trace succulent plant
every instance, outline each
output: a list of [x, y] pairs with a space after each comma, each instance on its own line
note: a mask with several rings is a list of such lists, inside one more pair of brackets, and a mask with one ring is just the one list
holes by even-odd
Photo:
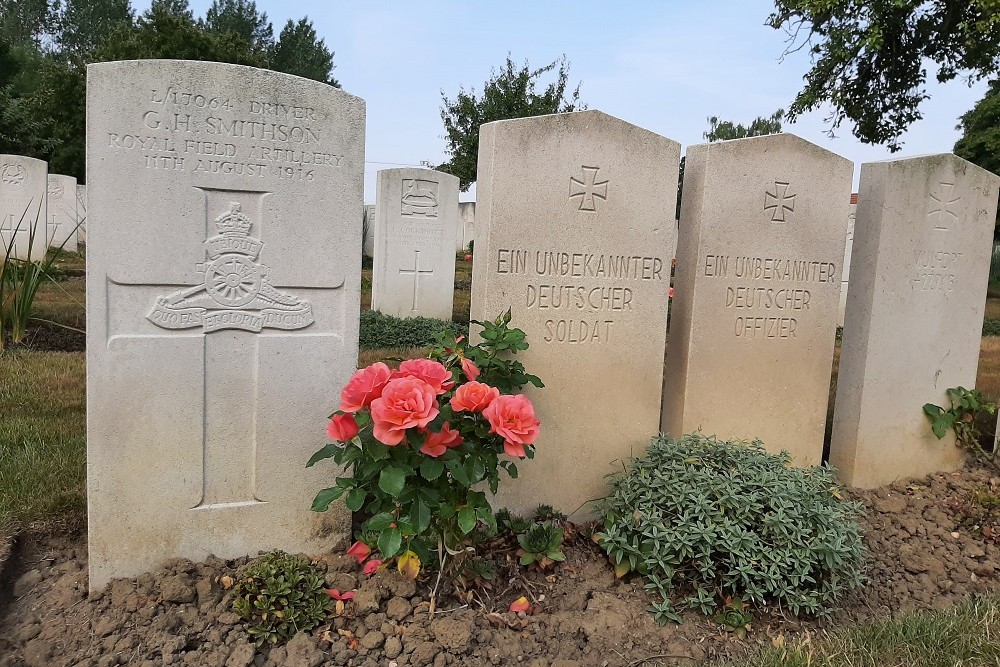
[[558, 561], [562, 561], [566, 559], [561, 549], [564, 533], [563, 529], [550, 521], [534, 523], [524, 532], [518, 535], [520, 562], [524, 566], [537, 562], [543, 569]]

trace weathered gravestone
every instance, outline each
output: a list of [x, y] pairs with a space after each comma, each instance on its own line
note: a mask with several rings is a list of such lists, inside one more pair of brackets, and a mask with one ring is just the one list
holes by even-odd
[[665, 371], [663, 431], [675, 436], [698, 430], [724, 438], [760, 438], [770, 451], [787, 450], [799, 466], [821, 463], [829, 389], [853, 171], [853, 163], [793, 135], [783, 134], [692, 146], [686, 154], [675, 284]]
[[77, 185], [77, 214], [78, 218], [77, 237], [78, 246], [86, 243], [87, 200], [87, 185]]
[[96, 64], [88, 67], [87, 167], [89, 204], [87, 323], [89, 560], [91, 589], [102, 587], [111, 577], [136, 575], [172, 557], [233, 557], [274, 548], [311, 553], [333, 547], [347, 537], [351, 525], [345, 509], [319, 514], [309, 511], [313, 495], [331, 480], [330, 467], [305, 469], [305, 462], [324, 440], [321, 426], [357, 363], [363, 166], [365, 105], [361, 99], [315, 81], [250, 67], [202, 62], [148, 60]]
[[14, 155], [0, 155], [0, 244], [0, 256], [6, 256], [9, 247], [11, 256], [20, 259], [42, 260], [47, 250], [45, 233], [46, 205], [47, 163], [38, 159]]
[[363, 208], [363, 216], [365, 216], [365, 233], [362, 250], [364, 256], [369, 257], [373, 257], [374, 252], [375, 210], [375, 206], [366, 204]]
[[658, 428], [670, 268], [679, 143], [594, 110], [483, 124], [480, 136], [472, 300], [473, 319], [491, 319], [511, 308], [511, 325], [525, 330], [530, 349], [517, 355], [529, 372], [543, 378], [545, 389], [525, 388], [542, 423], [535, 459], [519, 466], [519, 478], [502, 486], [499, 504], [524, 511], [546, 502], [568, 513], [607, 493], [605, 475], [621, 468], [621, 459], [641, 454]]
[[460, 225], [458, 210], [459, 178], [448, 174], [422, 168], [405, 168], [378, 171], [372, 297], [372, 309], [397, 317], [421, 316], [451, 321], [454, 295], [455, 237]]
[[54, 174], [49, 174], [47, 182], [47, 218], [46, 233], [47, 243], [50, 248], [60, 248], [65, 251], [73, 252], [77, 251], [77, 227], [78, 219], [77, 202], [78, 204], [76, 178], [64, 175]]
[[846, 305], [849, 282], [850, 266], [853, 244], [857, 205], [856, 199], [852, 194], [852, 200], [848, 222], [844, 259], [842, 265], [841, 291], [840, 295], [839, 314], [838, 324], [843, 328], [845, 321]]
[[846, 483], [869, 488], [904, 478], [960, 468], [965, 457], [950, 434], [941, 441], [934, 436], [921, 407], [928, 402], [947, 407], [946, 389], [975, 386], [1000, 178], [951, 154], [869, 163], [862, 166], [847, 316], [840, 361], [830, 460]]

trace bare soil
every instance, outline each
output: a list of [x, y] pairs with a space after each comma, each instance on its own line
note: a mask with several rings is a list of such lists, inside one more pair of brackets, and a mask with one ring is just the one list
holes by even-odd
[[[581, 534], [566, 545], [567, 561], [550, 572], [530, 571], [464, 597], [441, 599], [432, 620], [428, 615], [430, 580], [409, 581], [390, 571], [362, 577], [354, 560], [340, 554], [312, 555], [332, 588], [357, 591], [342, 614], [311, 633], [300, 633], [287, 646], [254, 650], [237, 616], [230, 609], [232, 594], [220, 584], [247, 560], [210, 559], [200, 564], [178, 559], [155, 572], [130, 580], [118, 580], [96, 594], [87, 595], [85, 534], [81, 530], [22, 536], [6, 584], [0, 586], [0, 667], [31, 666], [184, 665], [226, 667], [317, 667], [321, 665], [389, 666], [521, 664], [552, 667], [633, 665], [656, 655], [655, 663], [689, 665], [696, 661], [734, 658], [775, 639], [898, 615], [911, 610], [951, 606], [969, 595], [1000, 592], [1000, 551], [994, 531], [957, 516], [972, 494], [1000, 493], [1000, 471], [994, 466], [975, 466], [963, 471], [851, 494], [866, 506], [867, 586], [850, 594], [829, 621], [797, 620], [776, 609], [755, 610], [751, 633], [743, 641], [696, 612], [686, 612], [684, 623], [658, 627], [646, 609], [649, 601], [637, 577], [617, 581], [601, 551]], [[509, 603], [524, 593], [534, 602], [530, 615], [508, 613]]]

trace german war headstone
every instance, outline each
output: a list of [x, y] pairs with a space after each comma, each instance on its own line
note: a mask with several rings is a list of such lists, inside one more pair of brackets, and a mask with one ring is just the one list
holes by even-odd
[[455, 239], [461, 225], [458, 213], [459, 178], [449, 174], [421, 168], [403, 168], [378, 171], [372, 297], [372, 309], [397, 317], [428, 317], [451, 320], [454, 297]]
[[841, 353], [830, 457], [845, 483], [870, 488], [905, 478], [958, 469], [965, 459], [950, 433], [941, 441], [934, 436], [921, 408], [928, 402], [947, 407], [946, 389], [975, 386], [1000, 177], [951, 154], [862, 164], [847, 316]]
[[500, 504], [523, 511], [547, 502], [568, 513], [607, 493], [605, 475], [621, 466], [620, 459], [640, 454], [657, 431], [670, 272], [679, 144], [599, 111], [587, 111], [489, 123], [482, 126], [479, 151], [472, 301], [472, 319], [492, 319], [510, 307], [513, 325], [524, 330], [531, 348], [517, 357], [548, 386], [542, 389], [525, 388], [543, 425], [534, 461], [520, 469], [520, 477], [501, 490]]
[[0, 158], [0, 241], [2, 245], [0, 254], [5, 255], [10, 247], [11, 255], [18, 259], [42, 260], [45, 256], [46, 247], [45, 222], [47, 218], [46, 210], [47, 163], [34, 158], [2, 154]]
[[760, 438], [770, 451], [788, 450], [797, 465], [816, 465], [821, 460], [845, 246], [853, 170], [853, 163], [795, 136], [783, 134], [693, 146], [687, 151], [672, 311], [665, 373], [663, 431], [675, 436], [699, 430], [728, 439]]
[[77, 250], [77, 233], [78, 213], [77, 182], [76, 178], [64, 175], [54, 174], [49, 174], [47, 184], [47, 216], [46, 235], [48, 246], [52, 248], [60, 248], [65, 251], [73, 252]]
[[112, 577], [133, 576], [175, 556], [201, 560], [211, 553], [225, 559], [273, 548], [312, 553], [344, 543], [351, 525], [346, 512], [311, 513], [311, 499], [328, 472], [305, 468], [336, 395], [356, 368], [360, 298], [361, 219], [365, 108], [363, 100], [319, 82], [245, 66], [189, 61], [141, 60], [88, 66], [87, 166], [89, 206], [87, 323], [89, 560], [91, 589], [101, 588]]

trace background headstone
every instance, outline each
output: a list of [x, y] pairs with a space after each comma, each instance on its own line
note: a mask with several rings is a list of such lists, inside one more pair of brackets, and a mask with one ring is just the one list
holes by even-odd
[[850, 199], [853, 163], [795, 136], [782, 134], [692, 146], [687, 152], [685, 167], [673, 301], [665, 373], [663, 431], [675, 436], [699, 430], [726, 439], [761, 439], [769, 451], [787, 450], [799, 466], [821, 463]]
[[373, 271], [372, 309], [397, 317], [429, 317], [451, 321], [454, 295], [455, 243], [456, 234], [461, 225], [458, 213], [459, 178], [448, 174], [421, 168], [379, 170], [377, 177], [377, 193]]
[[457, 250], [460, 252], [467, 249], [470, 242], [473, 242], [475, 238], [475, 211], [476, 203], [474, 202], [459, 202], [459, 214], [461, 221], [459, 234], [456, 239]]
[[519, 465], [519, 478], [503, 483], [498, 503], [524, 512], [546, 502], [569, 514], [581, 508], [586, 501], [607, 495], [605, 475], [621, 467], [620, 459], [642, 454], [658, 428], [672, 240], [680, 144], [597, 110], [489, 123], [481, 126], [472, 297], [472, 319], [491, 320], [511, 308], [511, 326], [525, 330], [530, 348], [516, 357], [546, 384], [545, 389], [525, 388], [542, 423], [535, 459]]
[[852, 195], [852, 200], [848, 222], [844, 259], [842, 263], [842, 274], [838, 324], [843, 328], [845, 321], [846, 306], [848, 290], [851, 258], [852, 252], [857, 205], [855, 196]]
[[323, 444], [322, 425], [357, 364], [365, 105], [361, 99], [315, 81], [250, 67], [194, 61], [141, 60], [88, 66], [87, 168], [89, 208], [87, 310], [89, 567], [91, 589], [101, 588], [110, 578], [132, 576], [172, 558], [235, 557], [275, 548], [312, 554], [340, 546], [349, 535], [350, 519], [342, 504], [325, 513], [310, 512], [312, 497], [334, 477], [329, 466], [305, 469], [305, 461]]
[[46, 234], [48, 246], [52, 248], [61, 248], [68, 252], [75, 252], [77, 248], [77, 225], [78, 219], [77, 202], [77, 183], [76, 178], [64, 175], [54, 174], [49, 174], [47, 182], [47, 219]]
[[0, 154], [0, 244], [0, 255], [5, 255], [12, 239], [14, 239], [12, 256], [19, 259], [43, 260], [47, 250], [45, 232], [46, 211], [47, 163], [41, 160], [24, 156]]
[[859, 487], [875, 487], [899, 479], [960, 468], [965, 454], [955, 446], [952, 433], [940, 441], [933, 434], [921, 407], [928, 402], [947, 407], [946, 389], [975, 386], [1000, 178], [950, 153], [862, 165], [846, 328], [842, 344], [830, 458], [845, 482]]
[[78, 246], [86, 243], [87, 198], [87, 185], [77, 185], [77, 212], [79, 225], [77, 229], [77, 238]]
[[367, 219], [367, 227], [365, 236], [363, 240], [363, 254], [367, 257], [373, 257], [374, 253], [375, 223], [375, 217], [376, 209], [375, 205], [370, 205], [366, 204], [363, 208]]

